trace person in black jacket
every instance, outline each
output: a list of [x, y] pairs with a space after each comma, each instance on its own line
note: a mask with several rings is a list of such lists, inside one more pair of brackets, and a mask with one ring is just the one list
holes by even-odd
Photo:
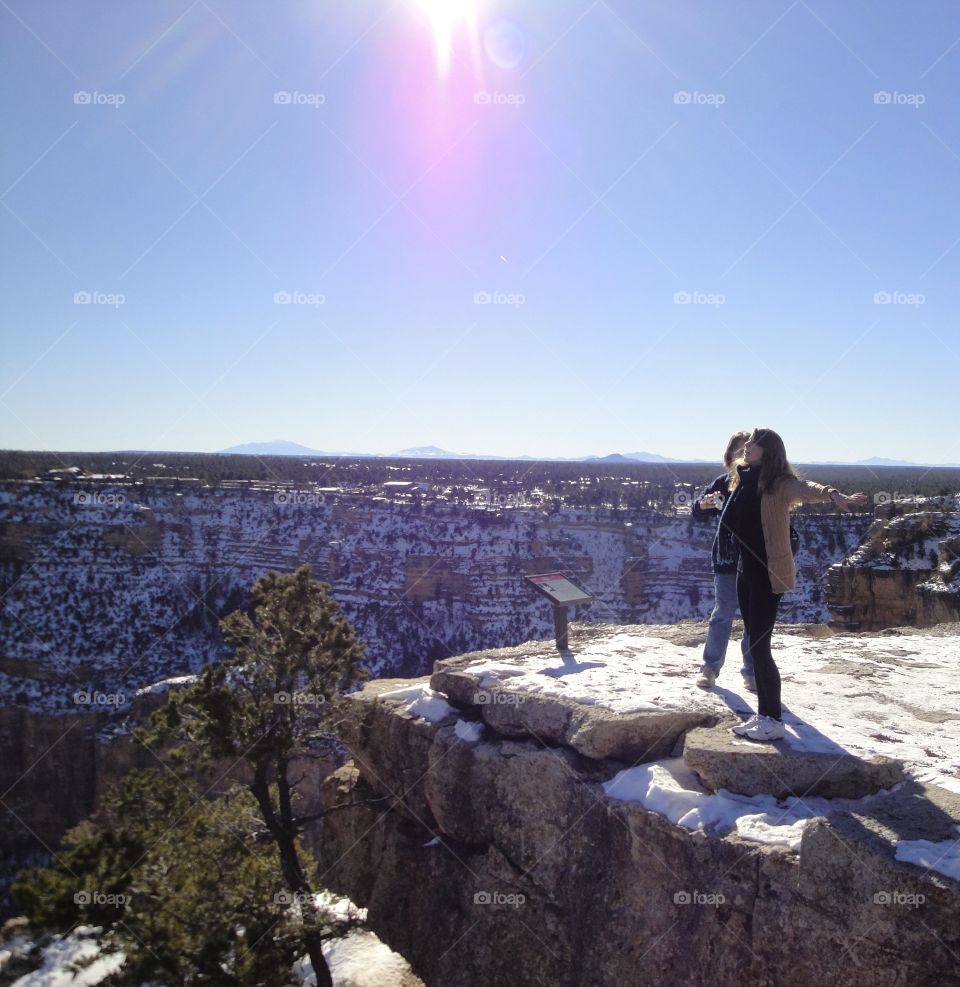
[[[738, 545], [729, 528], [718, 523], [712, 549], [712, 560], [715, 588], [715, 605], [709, 619], [708, 630], [699, 677], [696, 684], [705, 689], [713, 686], [724, 663], [734, 617], [738, 609], [737, 585]], [[728, 499], [731, 478], [738, 462], [742, 460], [744, 445], [752, 433], [738, 430], [729, 438], [722, 460], [727, 471], [717, 477], [694, 501], [692, 511], [696, 520], [711, 520], [719, 518]], [[742, 664], [741, 671], [745, 688], [756, 691], [754, 671], [746, 631], [741, 641]]]

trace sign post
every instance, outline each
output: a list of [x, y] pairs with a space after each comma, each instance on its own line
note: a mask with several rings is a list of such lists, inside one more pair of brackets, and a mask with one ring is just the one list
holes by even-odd
[[560, 572], [524, 576], [525, 581], [550, 601], [553, 607], [554, 627], [557, 647], [560, 652], [568, 652], [568, 626], [567, 607], [590, 603], [594, 599]]

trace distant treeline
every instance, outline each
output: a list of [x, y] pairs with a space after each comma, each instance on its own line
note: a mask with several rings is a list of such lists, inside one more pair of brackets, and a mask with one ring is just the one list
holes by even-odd
[[[433, 488], [456, 488], [457, 495], [478, 487], [506, 495], [536, 490], [565, 506], [607, 506], [680, 505], [721, 471], [719, 464], [603, 463], [536, 461], [311, 457], [236, 455], [204, 453], [7, 451], [0, 451], [0, 479], [8, 480], [65, 478], [121, 473], [132, 481], [156, 477], [217, 485], [225, 481], [251, 481], [370, 491], [388, 481], [407, 480], [429, 484]], [[847, 491], [863, 490], [871, 497], [871, 505], [918, 496], [945, 496], [960, 493], [960, 468], [825, 466], [798, 467], [802, 475]]]

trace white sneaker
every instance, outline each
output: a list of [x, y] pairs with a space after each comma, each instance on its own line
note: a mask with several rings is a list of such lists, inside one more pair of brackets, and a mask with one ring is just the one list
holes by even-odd
[[757, 693], [756, 681], [754, 676], [743, 675], [743, 680], [744, 688], [751, 693]]
[[701, 688], [706, 689], [713, 687], [716, 682], [717, 676], [717, 672], [705, 664], [701, 667], [699, 676], [696, 681], [696, 685]]
[[785, 730], [782, 721], [766, 716], [760, 716], [758, 722], [745, 731], [742, 735], [751, 740], [763, 742], [776, 741], [784, 738]]
[[759, 721], [759, 717], [757, 714], [753, 714], [750, 718], [743, 722], [730, 728], [732, 733], [739, 736], [745, 736], [748, 730], [754, 727]]

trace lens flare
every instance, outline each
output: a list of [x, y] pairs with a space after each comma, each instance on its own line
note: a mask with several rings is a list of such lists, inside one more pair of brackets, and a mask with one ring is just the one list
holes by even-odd
[[502, 69], [517, 69], [523, 61], [526, 51], [526, 37], [521, 27], [513, 21], [501, 18], [485, 30], [483, 38], [484, 50], [493, 63]]

